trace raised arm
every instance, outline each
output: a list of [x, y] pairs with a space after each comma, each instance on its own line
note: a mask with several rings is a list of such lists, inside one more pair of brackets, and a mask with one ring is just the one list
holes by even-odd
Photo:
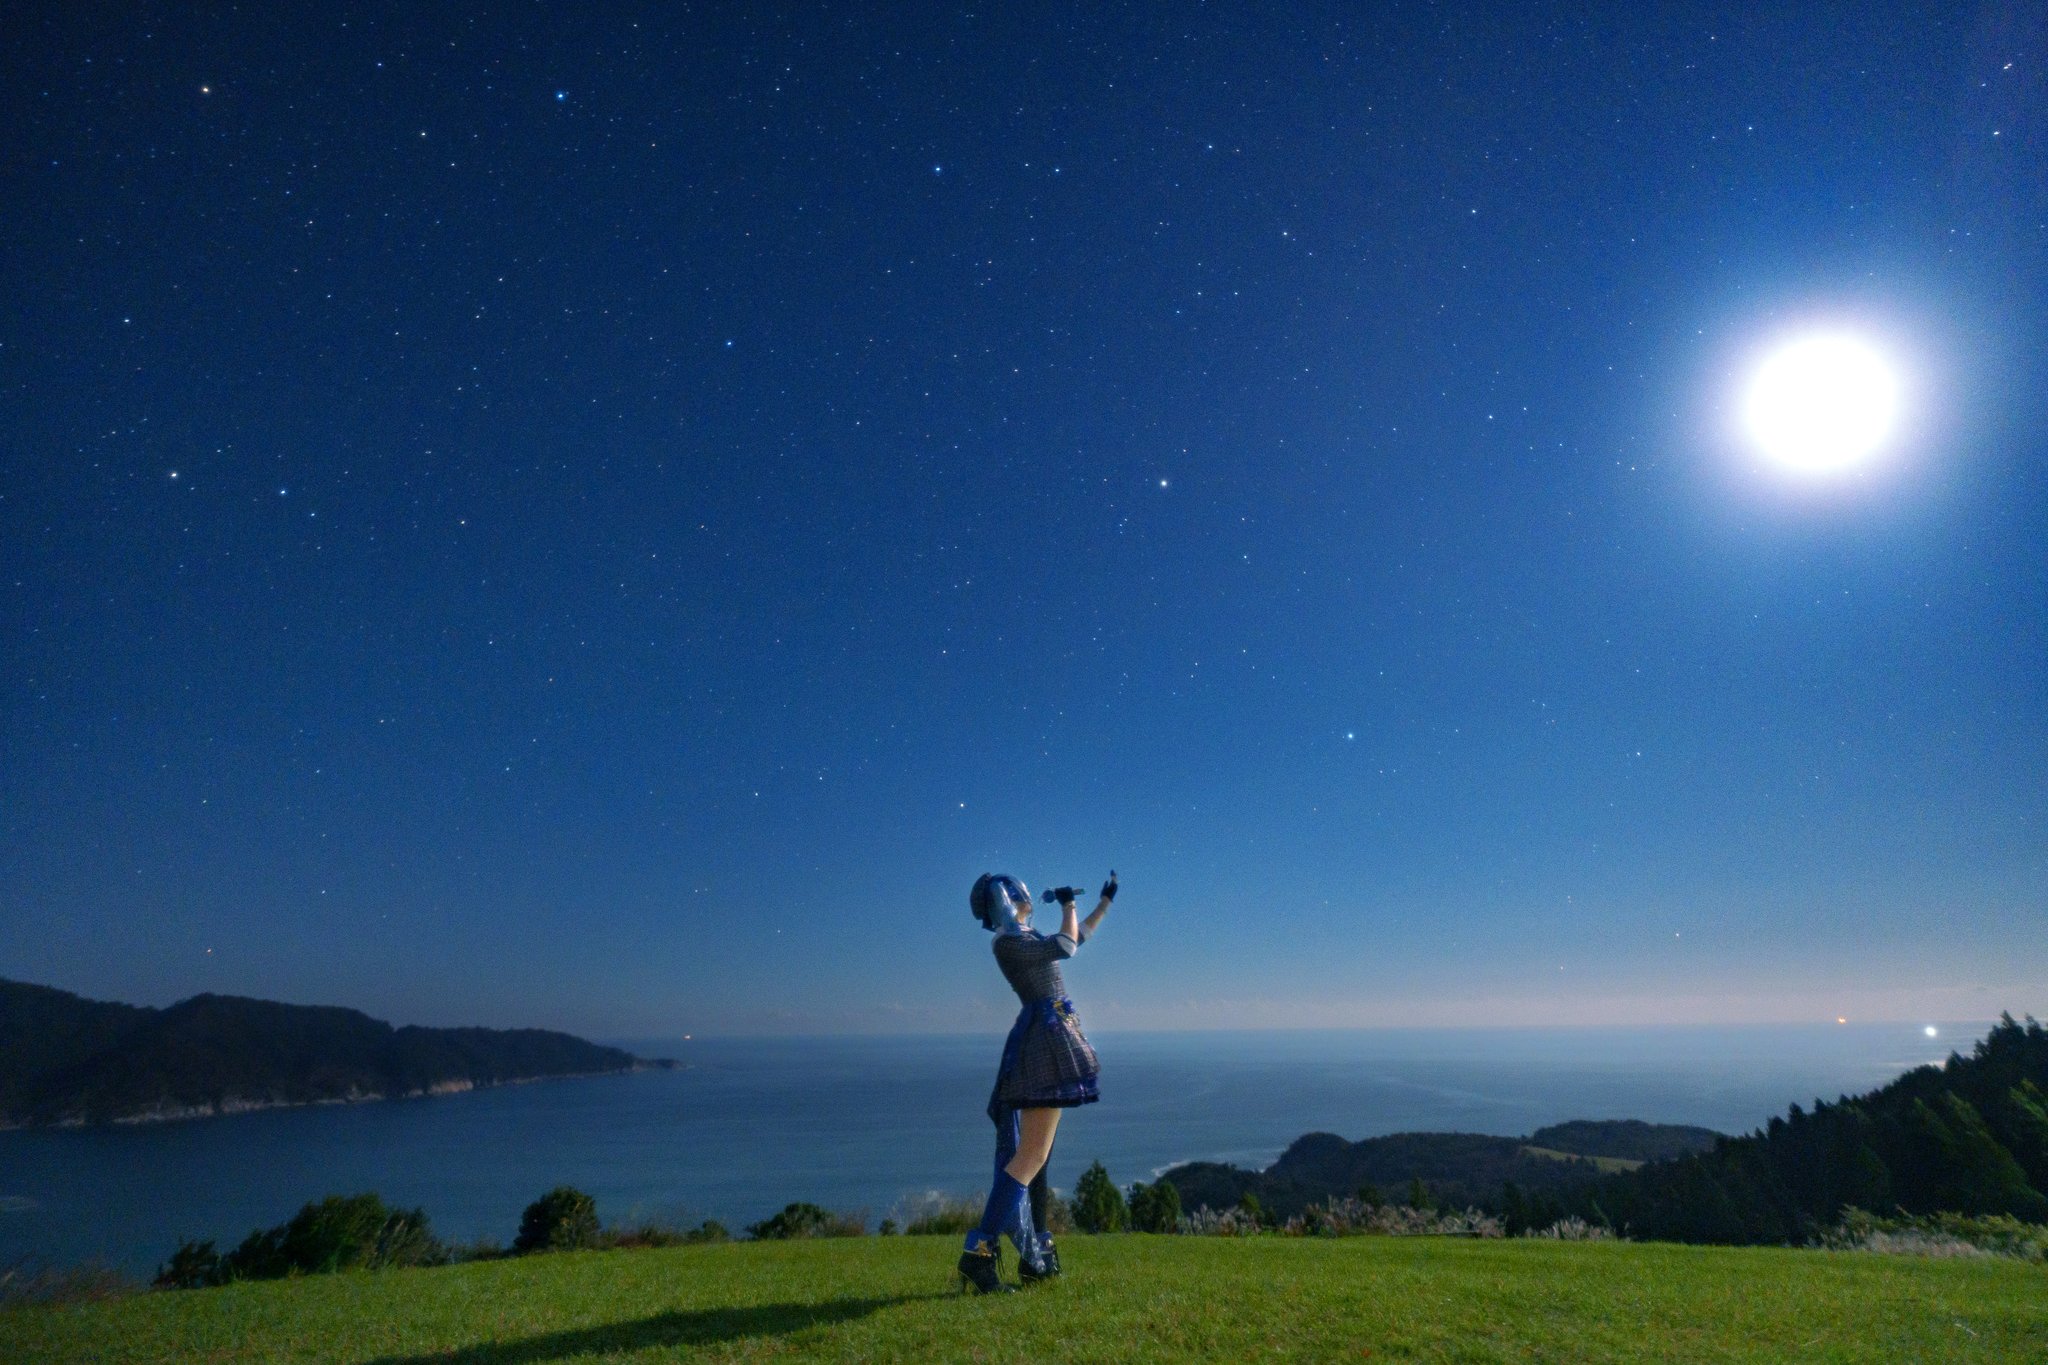
[[[1079, 932], [1075, 934], [1077, 943], [1092, 935], [1109, 910], [1117, 892], [1117, 882], [1113, 869], [1101, 890], [1100, 900], [1094, 910], [1079, 926]], [[1071, 927], [1075, 914], [1075, 908], [1070, 904], [1065, 907], [1066, 925]]]

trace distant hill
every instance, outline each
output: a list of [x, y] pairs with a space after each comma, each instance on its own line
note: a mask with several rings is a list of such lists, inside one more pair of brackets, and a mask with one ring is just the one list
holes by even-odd
[[205, 993], [160, 1009], [90, 1000], [49, 987], [0, 979], [0, 1126], [17, 1127], [195, 1117], [270, 1106], [407, 1097], [559, 1076], [616, 1072], [674, 1063], [648, 1061], [562, 1033], [539, 1030], [397, 1028], [352, 1009], [295, 1005]]
[[2001, 1215], [2048, 1223], [2048, 1030], [2030, 1016], [2023, 1025], [2006, 1014], [1967, 1057], [1953, 1054], [1942, 1067], [1918, 1067], [1879, 1090], [1802, 1110], [1797, 1104], [1752, 1135], [1720, 1141], [1710, 1151], [1649, 1164], [1565, 1195], [1566, 1206], [1646, 1239], [1724, 1243], [1798, 1243], [1810, 1240], [1853, 1206], [1879, 1213]]
[[1528, 1192], [1558, 1191], [1590, 1184], [1619, 1160], [1631, 1163], [1711, 1149], [1723, 1136], [1705, 1128], [1626, 1121], [1579, 1121], [1553, 1126], [1521, 1138], [1459, 1133], [1405, 1133], [1353, 1142], [1330, 1133], [1311, 1133], [1296, 1140], [1273, 1165], [1259, 1172], [1215, 1163], [1189, 1163], [1172, 1168], [1162, 1177], [1174, 1183], [1185, 1207], [1234, 1207], [1248, 1191], [1270, 1212], [1284, 1218], [1331, 1197], [1349, 1197], [1368, 1184], [1390, 1197], [1404, 1197], [1412, 1181], [1420, 1179], [1436, 1202], [1461, 1205], [1490, 1205], [1509, 1181]]
[[1437, 1202], [1498, 1211], [1512, 1232], [1573, 1213], [1640, 1239], [1733, 1244], [1804, 1244], [1816, 1240], [1852, 1206], [1883, 1215], [1950, 1213], [2048, 1223], [2048, 1030], [2031, 1017], [2021, 1024], [2008, 1014], [1965, 1056], [1914, 1069], [1878, 1090], [1803, 1110], [1798, 1104], [1751, 1135], [1727, 1138], [1702, 1129], [1628, 1122], [1571, 1122], [1512, 1139], [1466, 1134], [1401, 1134], [1354, 1143], [1324, 1132], [1305, 1135], [1263, 1172], [1196, 1162], [1166, 1171], [1187, 1207], [1226, 1208], [1251, 1192], [1269, 1212], [1285, 1216], [1371, 1183], [1387, 1198], [1404, 1200], [1413, 1179]]

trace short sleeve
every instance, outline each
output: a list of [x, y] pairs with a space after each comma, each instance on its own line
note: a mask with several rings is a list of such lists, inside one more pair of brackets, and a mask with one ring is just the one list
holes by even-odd
[[1033, 933], [1000, 935], [993, 946], [999, 960], [1021, 967], [1038, 965], [1073, 956], [1077, 948], [1075, 940], [1063, 934], [1049, 936]]

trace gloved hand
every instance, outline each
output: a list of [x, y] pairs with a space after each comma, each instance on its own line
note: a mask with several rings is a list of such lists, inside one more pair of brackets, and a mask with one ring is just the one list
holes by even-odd
[[1059, 904], [1064, 908], [1071, 907], [1081, 893], [1075, 888], [1068, 886], [1061, 886], [1052, 889], [1046, 893], [1049, 898]]
[[1115, 871], [1112, 870], [1100, 893], [1101, 898], [1105, 901], [1113, 901], [1116, 895], [1118, 887]]

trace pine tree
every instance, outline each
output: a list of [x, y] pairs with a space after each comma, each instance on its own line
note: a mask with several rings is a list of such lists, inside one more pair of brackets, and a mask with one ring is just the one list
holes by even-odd
[[1099, 1159], [1084, 1172], [1077, 1183], [1072, 1203], [1072, 1215], [1075, 1226], [1084, 1232], [1095, 1233], [1123, 1231], [1129, 1224], [1129, 1211], [1122, 1195], [1110, 1178]]

